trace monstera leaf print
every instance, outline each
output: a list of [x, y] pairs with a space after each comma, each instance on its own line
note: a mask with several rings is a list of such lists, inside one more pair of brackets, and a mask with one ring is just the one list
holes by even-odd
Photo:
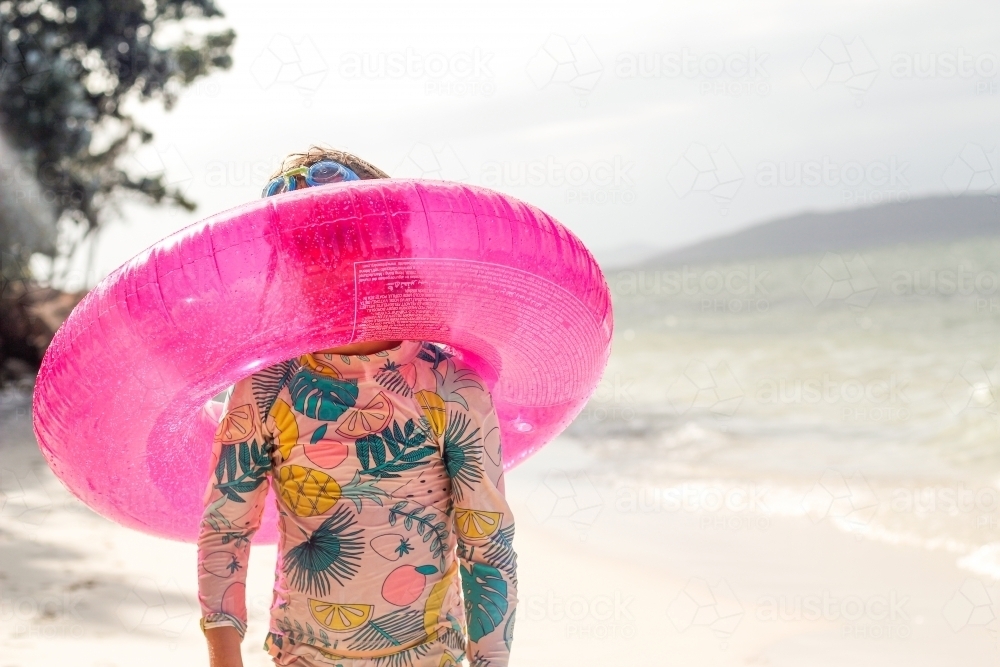
[[461, 575], [465, 604], [469, 636], [473, 642], [477, 642], [498, 627], [508, 610], [507, 591], [507, 584], [498, 569], [481, 563], [473, 563], [471, 571], [463, 565], [461, 569]]
[[305, 368], [301, 368], [292, 379], [289, 390], [295, 409], [311, 418], [326, 421], [334, 421], [355, 405], [359, 392], [356, 381], [348, 381], [336, 379], [329, 376], [311, 372]]

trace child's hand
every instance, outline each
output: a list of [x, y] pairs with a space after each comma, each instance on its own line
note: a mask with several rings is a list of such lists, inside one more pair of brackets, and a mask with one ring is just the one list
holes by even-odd
[[210, 663], [210, 667], [243, 667], [242, 658], [240, 649], [241, 643], [241, 638], [235, 627], [219, 627], [207, 629], [205, 633], [208, 642]]

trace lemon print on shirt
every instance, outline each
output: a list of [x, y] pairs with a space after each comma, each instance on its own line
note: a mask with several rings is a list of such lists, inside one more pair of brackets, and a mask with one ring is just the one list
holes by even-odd
[[314, 619], [325, 628], [334, 632], [345, 632], [359, 628], [370, 620], [374, 606], [369, 604], [338, 604], [325, 602], [321, 600], [308, 599], [309, 608]]
[[425, 602], [423, 619], [424, 623], [424, 631], [430, 641], [438, 637], [437, 629], [447, 595], [458, 571], [457, 561], [453, 561], [443, 577], [432, 588]]
[[491, 536], [499, 529], [503, 513], [456, 507], [455, 512], [456, 524], [460, 534], [467, 539], [481, 539]]
[[446, 424], [446, 413], [443, 399], [438, 394], [426, 390], [422, 390], [415, 393], [415, 396], [427, 419], [433, 433], [435, 437], [440, 437], [444, 432]]
[[274, 420], [275, 428], [277, 432], [276, 439], [277, 448], [283, 460], [287, 460], [299, 437], [298, 425], [295, 416], [288, 403], [279, 398], [274, 403], [269, 413]]
[[341, 374], [334, 365], [334, 355], [327, 353], [307, 353], [299, 356], [299, 364], [308, 368], [314, 372], [324, 375], [339, 379], [342, 377]]

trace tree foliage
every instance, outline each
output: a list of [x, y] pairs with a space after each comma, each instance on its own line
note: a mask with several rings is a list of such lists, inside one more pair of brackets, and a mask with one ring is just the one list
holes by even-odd
[[126, 110], [129, 100], [157, 100], [170, 110], [182, 89], [206, 74], [230, 67], [234, 32], [229, 29], [213, 30], [213, 19], [223, 16], [212, 0], [0, 0], [0, 127], [28, 162], [57, 218], [66, 216], [85, 225], [88, 233], [104, 222], [101, 213], [118, 196], [133, 192], [146, 201], [177, 204], [191, 210], [194, 206], [179, 190], [164, 183], [162, 174], [132, 173], [122, 165], [127, 154], [154, 136]]

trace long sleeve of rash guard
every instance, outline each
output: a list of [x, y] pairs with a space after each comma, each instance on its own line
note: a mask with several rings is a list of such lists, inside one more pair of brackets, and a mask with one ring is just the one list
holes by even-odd
[[246, 571], [249, 555], [250, 538], [260, 525], [268, 488], [268, 475], [272, 466], [270, 455], [273, 439], [262, 420], [252, 392], [251, 379], [247, 377], [236, 383], [225, 406], [223, 417], [215, 433], [210, 476], [204, 499], [205, 506], [198, 539], [198, 581], [202, 630], [229, 625], [235, 627], [242, 637], [246, 631], [247, 617], [245, 589]]
[[448, 416], [448, 427], [444, 435], [444, 455], [452, 483], [459, 558], [469, 640], [467, 654], [471, 667], [504, 667], [508, 665], [517, 599], [516, 555], [513, 547], [514, 517], [505, 497], [499, 423], [489, 391], [477, 389], [461, 391], [469, 406], [467, 410], [458, 409]]

